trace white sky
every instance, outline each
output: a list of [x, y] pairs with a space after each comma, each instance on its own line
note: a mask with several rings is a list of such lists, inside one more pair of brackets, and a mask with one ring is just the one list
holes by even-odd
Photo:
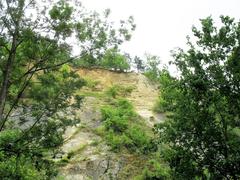
[[169, 51], [176, 47], [184, 47], [186, 43], [186, 36], [191, 34], [191, 29], [192, 25], [199, 25], [199, 20], [210, 15], [217, 21], [220, 15], [228, 15], [231, 17], [235, 17], [236, 21], [240, 19], [240, 0], [82, 0], [83, 6], [91, 10], [102, 11], [107, 8], [111, 9], [113, 20], [125, 19], [131, 15], [134, 16], [137, 27], [130, 42], [124, 44], [123, 50], [129, 53], [133, 56], [135, 55], [142, 56], [145, 52], [160, 56], [163, 63], [168, 62], [171, 58]]

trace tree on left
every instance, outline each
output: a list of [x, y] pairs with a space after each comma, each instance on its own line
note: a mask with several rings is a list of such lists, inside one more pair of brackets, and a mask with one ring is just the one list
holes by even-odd
[[[53, 156], [57, 149], [63, 142], [62, 136], [67, 126], [76, 122], [77, 119], [63, 115], [65, 111], [70, 111], [80, 107], [81, 97], [76, 96], [75, 92], [84, 85], [84, 81], [80, 78], [68, 64], [77, 59], [94, 57], [95, 60], [102, 56], [108, 48], [116, 48], [125, 40], [130, 40], [130, 31], [134, 30], [135, 26], [132, 18], [121, 24], [120, 29], [114, 29], [112, 25], [108, 21], [109, 9], [101, 16], [95, 12], [86, 12], [79, 2], [72, 2], [62, 0], [56, 3], [52, 3], [52, 1], [18, 0], [6, 0], [0, 2], [0, 179], [49, 179], [56, 175], [55, 169], [50, 157]], [[74, 56], [71, 54], [72, 48], [71, 44], [67, 43], [74, 39], [78, 45], [78, 55]]]

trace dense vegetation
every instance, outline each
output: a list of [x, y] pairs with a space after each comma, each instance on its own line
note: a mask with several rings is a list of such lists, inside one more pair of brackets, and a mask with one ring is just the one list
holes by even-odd
[[[58, 147], [62, 145], [63, 141], [62, 136], [67, 126], [78, 122], [78, 119], [69, 119], [64, 112], [70, 112], [75, 108], [80, 108], [81, 98], [75, 94], [76, 90], [82, 87], [85, 83], [72, 69], [67, 63], [74, 64], [80, 61], [86, 61], [91, 65], [97, 63], [97, 60], [104, 58], [108, 62], [108, 49], [115, 49], [116, 53], [119, 45], [131, 37], [130, 33], [135, 27], [132, 16], [126, 22], [122, 21], [119, 28], [114, 29], [108, 19], [110, 11], [106, 10], [102, 16], [95, 12], [88, 12], [77, 2], [68, 3], [67, 1], [61, 0], [55, 3], [48, 1], [20, 0], [13, 1], [5, 0], [7, 1], [0, 1], [0, 107], [0, 179], [49, 179], [56, 175], [56, 169], [51, 159], [57, 154]], [[71, 55], [72, 45], [67, 43], [71, 39], [76, 39], [79, 50], [76, 56]], [[125, 60], [119, 55], [120, 61]]]
[[240, 93], [239, 89], [240, 85], [240, 66], [239, 62], [240, 54], [239, 48], [240, 40], [240, 25], [229, 17], [220, 16], [222, 24], [218, 29], [214, 24], [211, 17], [201, 20], [202, 25], [202, 29], [193, 28], [193, 32], [197, 42], [188, 41], [189, 49], [186, 51], [180, 49], [174, 53], [175, 61], [173, 62], [179, 69], [180, 74], [178, 78], [174, 78], [170, 77], [169, 73], [165, 72], [160, 76], [161, 87], [161, 91], [158, 110], [167, 112], [168, 116], [167, 120], [162, 124], [156, 125], [156, 131], [159, 135], [160, 144], [167, 146], [163, 154], [171, 167], [175, 178], [180, 179], [239, 179], [240, 159], [240, 138], [239, 134], [240, 130], [239, 118], [240, 110]]
[[108, 143], [109, 143], [113, 150], [118, 151], [122, 148], [125, 147], [131, 151], [137, 152], [146, 153], [152, 149], [153, 149], [154, 144], [151, 143], [151, 138], [149, 137], [141, 126], [137, 126], [137, 123], [133, 123], [135, 122], [141, 122], [137, 119], [139, 118], [135, 112], [134, 113], [133, 107], [127, 100], [123, 99], [118, 99], [113, 106], [114, 107], [108, 106], [102, 108], [102, 114], [105, 127], [105, 128], [107, 132], [106, 138]]

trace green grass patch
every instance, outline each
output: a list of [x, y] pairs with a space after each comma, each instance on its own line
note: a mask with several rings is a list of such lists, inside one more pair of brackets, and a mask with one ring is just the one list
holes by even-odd
[[94, 91], [98, 89], [96, 88], [97, 86], [100, 82], [89, 78], [84, 78], [84, 79], [86, 83], [86, 85], [85, 86], [90, 89]]

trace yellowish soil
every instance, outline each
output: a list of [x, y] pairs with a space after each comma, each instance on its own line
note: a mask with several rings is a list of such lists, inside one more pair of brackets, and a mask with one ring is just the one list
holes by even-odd
[[132, 72], [123, 73], [117, 72], [101, 69], [86, 69], [82, 68], [77, 71], [77, 72], [81, 77], [93, 80], [99, 82], [96, 88], [99, 91], [104, 91], [108, 89], [110, 87], [114, 85], [126, 86], [126, 87], [130, 86], [135, 87], [130, 96], [126, 98], [131, 101], [134, 106], [137, 113], [145, 119], [147, 123], [151, 126], [155, 123], [160, 122], [163, 120], [164, 116], [161, 114], [157, 114], [153, 112], [153, 108], [157, 100], [158, 96], [158, 91], [157, 86], [152, 83], [143, 75], [138, 73]]

